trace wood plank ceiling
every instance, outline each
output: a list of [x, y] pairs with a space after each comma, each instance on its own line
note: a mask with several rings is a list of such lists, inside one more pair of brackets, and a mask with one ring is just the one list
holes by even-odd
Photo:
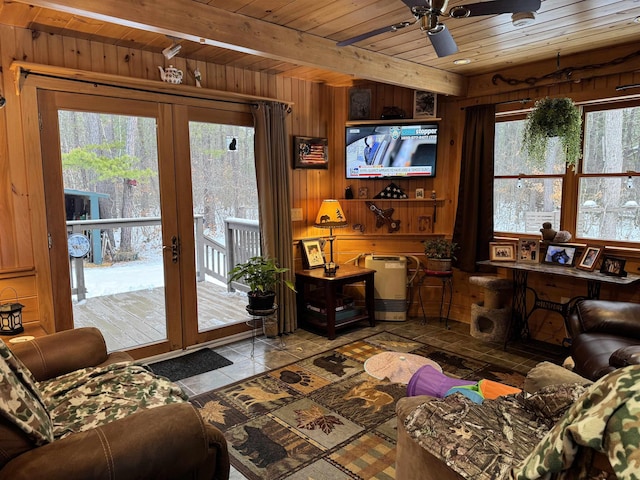
[[[465, 95], [467, 77], [478, 74], [497, 72], [509, 67], [537, 61], [553, 59], [595, 49], [608, 48], [615, 53], [615, 47], [640, 41], [640, 23], [633, 21], [640, 16], [640, 2], [636, 0], [543, 0], [533, 25], [515, 28], [509, 14], [458, 19], [442, 17], [459, 47], [459, 53], [439, 59], [417, 24], [395, 32], [384, 33], [349, 47], [335, 47], [336, 42], [376, 29], [412, 19], [409, 9], [401, 0], [201, 0], [150, 0], [145, 2], [126, 0], [4, 0], [0, 14], [0, 23], [56, 34], [99, 40], [111, 44], [159, 52], [170, 43], [167, 34], [177, 37], [182, 46], [179, 56], [334, 85], [351, 85], [358, 77], [455, 95]], [[448, 8], [473, 2], [455, 0], [448, 3]], [[455, 65], [454, 60], [469, 59], [469, 64]]]

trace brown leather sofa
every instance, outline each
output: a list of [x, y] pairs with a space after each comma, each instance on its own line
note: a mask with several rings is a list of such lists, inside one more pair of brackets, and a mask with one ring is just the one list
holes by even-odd
[[568, 327], [571, 338], [571, 356], [575, 364], [574, 371], [584, 377], [595, 380], [618, 368], [633, 364], [640, 364], [640, 304], [628, 302], [597, 300], [582, 300], [576, 304], [568, 319]]
[[[89, 479], [171, 479], [178, 478], [227, 480], [229, 476], [229, 459], [226, 440], [218, 429], [204, 422], [196, 409], [189, 402], [184, 401], [148, 409], [140, 409], [128, 416], [89, 430], [73, 433], [37, 447], [31, 439], [6, 418], [0, 416], [0, 480], [9, 479], [13, 480], [43, 478], [50, 480]], [[129, 355], [119, 352], [108, 355], [101, 332], [94, 328], [81, 328], [57, 333], [28, 342], [12, 345], [11, 351], [32, 373], [37, 382], [89, 367], [98, 367], [132, 360]]]

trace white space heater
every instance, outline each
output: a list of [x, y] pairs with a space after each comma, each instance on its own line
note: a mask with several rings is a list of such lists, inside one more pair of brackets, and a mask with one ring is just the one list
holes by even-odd
[[406, 321], [407, 317], [407, 260], [406, 256], [372, 255], [365, 256], [365, 268], [377, 270], [374, 276], [375, 292], [375, 314], [376, 320], [385, 321]]

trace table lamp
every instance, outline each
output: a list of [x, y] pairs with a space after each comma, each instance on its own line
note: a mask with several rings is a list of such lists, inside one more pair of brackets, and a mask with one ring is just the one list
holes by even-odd
[[324, 268], [325, 276], [335, 276], [337, 268], [333, 258], [333, 242], [335, 238], [332, 233], [333, 228], [342, 228], [348, 226], [342, 208], [337, 200], [333, 199], [323, 200], [317, 215], [314, 226], [317, 228], [329, 228], [330, 231], [328, 240], [330, 244], [330, 258], [329, 262], [325, 263]]

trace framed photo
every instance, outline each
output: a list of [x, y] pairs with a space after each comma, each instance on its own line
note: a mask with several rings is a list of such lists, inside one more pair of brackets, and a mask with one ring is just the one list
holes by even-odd
[[549, 244], [546, 253], [544, 260], [545, 263], [569, 267], [574, 265], [577, 246], [566, 244]]
[[490, 242], [490, 261], [515, 261], [516, 259], [515, 245], [512, 243]]
[[349, 120], [366, 120], [371, 119], [371, 89], [366, 89], [352, 88], [349, 92]]
[[362, 199], [364, 199], [368, 198], [368, 188], [366, 187], [359, 187], [358, 192], [358, 197]]
[[418, 231], [421, 232], [433, 232], [433, 227], [432, 217], [429, 215], [420, 215], [422, 216], [418, 216]]
[[301, 243], [303, 255], [303, 261], [304, 269], [310, 269], [323, 267], [325, 263], [325, 259], [323, 250], [323, 246], [320, 239], [314, 239], [312, 240], [301, 240]]
[[596, 263], [599, 258], [601, 254], [603, 249], [601, 247], [587, 246], [576, 266], [577, 268], [585, 270], [592, 271], [595, 269]]
[[517, 261], [525, 263], [539, 263], [540, 259], [540, 244], [539, 240], [531, 239], [519, 239], [518, 244]]
[[600, 272], [606, 275], [623, 277], [627, 275], [627, 273], [624, 269], [626, 263], [625, 259], [608, 256], [604, 255], [601, 267]]
[[418, 199], [424, 199], [424, 189], [422, 188], [416, 188], [415, 193], [415, 198]]
[[293, 154], [294, 162], [294, 168], [317, 169], [328, 169], [328, 142], [326, 138], [306, 137], [295, 136], [294, 139], [294, 150]]
[[414, 107], [413, 118], [430, 117], [436, 117], [436, 108], [437, 96], [434, 92], [420, 91], [416, 90], [414, 93]]

